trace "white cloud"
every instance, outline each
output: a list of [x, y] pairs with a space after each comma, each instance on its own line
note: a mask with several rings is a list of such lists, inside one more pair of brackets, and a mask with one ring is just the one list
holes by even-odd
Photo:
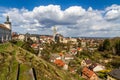
[[113, 5], [111, 6], [106, 8], [106, 15], [105, 16], [107, 20], [120, 19], [120, 6], [118, 5]]
[[90, 7], [87, 9], [85, 9], [80, 6], [72, 6], [64, 10], [61, 10], [61, 7], [58, 5], [50, 5], [46, 6], [42, 6], [36, 7], [31, 11], [28, 10], [23, 8], [24, 9], [19, 9], [15, 8], [7, 9], [2, 13], [5, 17], [5, 15], [9, 15], [13, 25], [13, 31], [15, 31], [23, 33], [27, 32], [43, 34], [50, 34], [52, 35], [53, 33], [51, 29], [52, 27], [56, 25], [58, 28], [58, 32], [64, 35], [65, 36], [90, 36], [94, 37], [94, 36], [98, 37], [103, 36], [103, 37], [107, 36], [111, 37], [112, 36], [119, 36], [120, 24], [120, 5], [113, 5], [109, 7], [105, 8], [105, 10], [95, 10]]

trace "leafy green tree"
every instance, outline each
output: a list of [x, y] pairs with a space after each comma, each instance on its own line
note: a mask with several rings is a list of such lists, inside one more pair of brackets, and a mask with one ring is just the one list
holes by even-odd
[[81, 43], [80, 39], [77, 39], [78, 45], [78, 47], [81, 47]]
[[103, 48], [103, 44], [100, 44], [98, 50], [100, 51], [104, 51]]
[[22, 47], [24, 49], [31, 52], [31, 53], [35, 53], [34, 49], [32, 48], [28, 42], [27, 42], [23, 44]]
[[110, 40], [109, 39], [105, 39], [105, 41], [103, 43], [103, 48], [104, 50], [108, 50], [109, 51], [111, 47], [110, 44]]
[[115, 50], [117, 55], [120, 55], [120, 40], [118, 41], [116, 41], [115, 46]]
[[118, 59], [113, 60], [107, 64], [106, 63], [107, 67], [118, 68], [119, 68], [120, 64], [120, 60], [119, 62], [120, 59], [120, 58]]
[[33, 43], [33, 42], [29, 36], [27, 39], [27, 44], [28, 42], [31, 46]]
[[101, 43], [98, 50], [101, 51], [105, 51], [105, 50], [109, 51], [111, 48], [111, 44], [109, 39], [105, 39], [102, 45]]

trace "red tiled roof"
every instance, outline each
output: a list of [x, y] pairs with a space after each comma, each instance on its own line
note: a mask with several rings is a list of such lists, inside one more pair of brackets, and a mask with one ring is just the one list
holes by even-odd
[[19, 35], [12, 35], [12, 37], [19, 37]]
[[86, 67], [84, 67], [82, 71], [82, 75], [83, 73], [86, 77], [91, 78], [94, 73], [95, 75], [95, 73]]
[[62, 60], [57, 59], [57, 61], [56, 59], [54, 63], [58, 65], [59, 66], [63, 67], [65, 64]]
[[82, 50], [82, 48], [77, 48], [78, 51]]
[[37, 47], [39, 45], [37, 44], [32, 44], [31, 47]]

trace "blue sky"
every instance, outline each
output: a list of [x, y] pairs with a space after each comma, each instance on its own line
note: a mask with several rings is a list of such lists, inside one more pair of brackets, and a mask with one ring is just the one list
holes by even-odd
[[119, 36], [120, 30], [120, 0], [0, 0], [0, 22], [2, 22], [5, 20], [5, 16], [8, 15], [10, 16], [10, 19], [12, 23], [12, 30], [20, 33], [24, 33], [28, 32], [38, 34], [53, 34], [52, 31], [52, 27], [55, 26], [58, 28], [57, 32], [65, 36], [73, 36], [77, 37], [81, 36], [96, 37], [112, 37]]
[[45, 5], [53, 4], [56, 5], [61, 5], [61, 8], [64, 9], [65, 9], [71, 6], [82, 6], [83, 8], [87, 8], [91, 6], [93, 9], [104, 9], [104, 8], [113, 4], [120, 4], [120, 0], [0, 0], [0, 6], [10, 8], [23, 8], [23, 7], [28, 9], [31, 10], [36, 6]]

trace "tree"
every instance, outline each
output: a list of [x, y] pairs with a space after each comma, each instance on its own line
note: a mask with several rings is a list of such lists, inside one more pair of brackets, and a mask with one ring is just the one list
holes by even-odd
[[28, 42], [25, 42], [21, 47], [26, 50], [32, 52], [30, 53], [35, 53], [34, 49], [32, 48]]
[[111, 47], [110, 44], [110, 40], [109, 39], [105, 39], [105, 41], [103, 43], [103, 50], [108, 50], [109, 51]]
[[100, 51], [104, 51], [103, 48], [103, 44], [100, 44], [98, 50]]
[[29, 36], [27, 39], [27, 44], [28, 42], [31, 46], [33, 43], [33, 42], [31, 38]]
[[116, 41], [115, 46], [115, 50], [117, 55], [120, 55], [120, 40], [118, 41]]
[[111, 48], [110, 40], [109, 39], [105, 39], [102, 45], [101, 43], [98, 50], [101, 51], [105, 51], [105, 50], [109, 51]]
[[78, 45], [78, 47], [81, 47], [81, 43], [80, 39], [77, 39]]

